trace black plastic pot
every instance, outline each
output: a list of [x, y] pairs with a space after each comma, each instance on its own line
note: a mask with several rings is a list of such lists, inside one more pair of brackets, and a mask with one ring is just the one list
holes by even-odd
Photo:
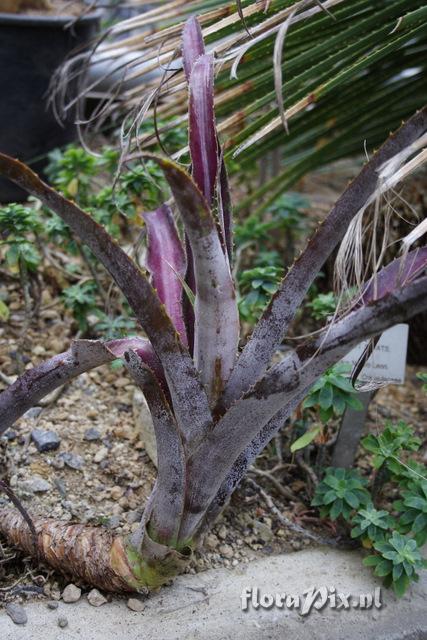
[[[35, 171], [42, 172], [47, 162], [46, 154], [53, 149], [71, 142], [76, 138], [76, 128], [74, 122], [74, 114], [70, 113], [68, 121], [62, 126], [57, 122], [51, 109], [47, 107], [47, 93], [53, 73], [73, 50], [82, 48], [94, 38], [99, 28], [100, 12], [95, 12], [76, 20], [68, 16], [31, 16], [0, 13], [0, 151], [29, 163]], [[20, 201], [26, 199], [26, 194], [7, 179], [0, 178], [0, 202]]]

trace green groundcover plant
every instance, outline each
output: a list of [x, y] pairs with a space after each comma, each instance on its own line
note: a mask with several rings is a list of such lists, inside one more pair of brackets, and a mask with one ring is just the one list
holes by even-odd
[[416, 451], [422, 442], [415, 437], [412, 427], [400, 420], [396, 425], [389, 421], [378, 435], [370, 434], [362, 440], [363, 447], [373, 455], [372, 464], [377, 473], [381, 469], [387, 472], [387, 479], [400, 494], [400, 498], [394, 501], [389, 509], [378, 509], [373, 502], [373, 496], [367, 487], [368, 483], [356, 469], [328, 468], [316, 489], [311, 505], [319, 507], [320, 516], [334, 520], [340, 519], [351, 525], [351, 538], [360, 539], [364, 547], [371, 550], [371, 554], [364, 558], [364, 564], [373, 568], [375, 575], [382, 577], [386, 586], [391, 586], [398, 596], [403, 596], [411, 582], [418, 582], [419, 571], [427, 567], [427, 561], [421, 556], [421, 548], [427, 540], [427, 480], [425, 466], [413, 461], [407, 464], [400, 459], [403, 453]]
[[191, 158], [191, 175], [169, 158], [150, 156], [164, 174], [174, 200], [144, 214], [148, 243], [146, 270], [141, 269], [93, 217], [39, 179], [26, 165], [0, 153], [0, 172], [24, 188], [55, 213], [106, 268], [125, 297], [144, 334], [111, 341], [76, 340], [68, 350], [28, 370], [0, 395], [0, 429], [2, 433], [45, 395], [72, 378], [99, 365], [122, 357], [127, 372], [142, 389], [150, 409], [157, 441], [158, 471], [155, 487], [145, 507], [140, 527], [129, 539], [103, 528], [37, 518], [30, 529], [17, 511], [5, 508], [0, 511], [0, 531], [7, 539], [61, 571], [109, 591], [129, 591], [160, 586], [184, 569], [256, 455], [263, 449], [320, 376], [363, 339], [369, 338], [427, 308], [426, 247], [412, 250], [379, 271], [346, 308], [316, 336], [288, 353], [279, 363], [270, 364], [319, 269], [343, 237], [351, 220], [376, 195], [381, 167], [391, 159], [400, 161], [427, 130], [427, 108], [417, 113], [383, 144], [345, 191], [282, 280], [243, 347], [239, 350], [240, 322], [231, 265], [233, 259], [232, 214], [225, 167], [215, 125], [213, 81], [213, 56], [205, 53], [199, 25], [192, 17], [183, 30], [183, 62], [189, 89], [189, 146]]

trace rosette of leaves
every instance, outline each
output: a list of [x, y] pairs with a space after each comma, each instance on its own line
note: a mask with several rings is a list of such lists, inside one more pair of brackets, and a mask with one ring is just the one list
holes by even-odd
[[322, 518], [328, 517], [332, 520], [336, 520], [340, 515], [348, 522], [353, 511], [360, 509], [361, 506], [369, 503], [370, 499], [370, 494], [365, 488], [367, 481], [358, 474], [356, 470], [340, 468], [327, 468], [325, 477], [317, 486], [314, 497], [312, 501], [312, 506], [318, 506]]
[[406, 487], [411, 482], [418, 478], [426, 476], [426, 466], [413, 459], [403, 462], [401, 462], [397, 459], [391, 459], [387, 461], [387, 468], [393, 474], [393, 479], [399, 483], [400, 487]]
[[337, 301], [335, 296], [333, 292], [329, 292], [324, 294], [322, 293], [318, 294], [307, 306], [311, 309], [311, 314], [315, 320], [324, 320], [334, 313], [337, 305]]
[[403, 533], [411, 532], [413, 534], [418, 546], [422, 546], [427, 540], [427, 480], [417, 482], [410, 482], [407, 489], [403, 491], [401, 499], [394, 502], [393, 505], [396, 510], [400, 512], [399, 521], [400, 528]]
[[363, 508], [359, 510], [352, 520], [353, 527], [351, 531], [351, 538], [361, 537], [364, 546], [372, 546], [373, 542], [384, 540], [387, 531], [391, 529], [395, 524], [394, 520], [386, 510], [377, 510], [371, 502]]
[[245, 320], [249, 322], [254, 322], [260, 317], [272, 294], [276, 292], [283, 274], [283, 268], [275, 266], [265, 266], [261, 267], [257, 267], [242, 272], [239, 279], [239, 286], [242, 296], [239, 302], [239, 308], [240, 316]]
[[309, 394], [304, 401], [303, 406], [304, 410], [311, 407], [317, 407], [320, 419], [324, 423], [328, 422], [332, 417], [342, 415], [347, 406], [353, 409], [360, 410], [364, 406], [356, 396], [356, 391], [348, 378], [344, 374], [349, 373], [351, 367], [344, 363], [338, 363], [324, 374], [312, 387]]
[[374, 567], [374, 571], [375, 575], [384, 578], [384, 585], [388, 587], [392, 586], [395, 593], [399, 597], [403, 596], [411, 581], [417, 582], [419, 578], [417, 571], [427, 567], [427, 561], [423, 559], [417, 546], [416, 540], [403, 535], [395, 530], [387, 541], [379, 541], [374, 543], [374, 547], [378, 554], [368, 556], [362, 562], [367, 566]]
[[8, 246], [4, 256], [6, 263], [11, 270], [19, 271], [23, 268], [29, 271], [36, 271], [41, 259], [40, 255], [31, 238], [35, 234], [41, 230], [41, 223], [38, 214], [34, 209], [18, 204], [11, 204], [0, 209], [0, 245]]
[[398, 454], [403, 450], [410, 451], [415, 451], [419, 449], [421, 443], [420, 439], [415, 436], [412, 428], [401, 420], [394, 425], [391, 421], [387, 421], [383, 432], [377, 435], [371, 434], [362, 439], [362, 444], [365, 449], [374, 455], [372, 462], [375, 469], [379, 469], [385, 463], [388, 469], [394, 473], [398, 472], [401, 465], [398, 458]]
[[97, 290], [96, 283], [92, 280], [75, 284], [63, 290], [62, 295], [66, 307], [72, 310], [74, 316], [81, 331], [86, 331], [88, 327], [87, 317], [96, 307], [97, 302], [96, 293]]

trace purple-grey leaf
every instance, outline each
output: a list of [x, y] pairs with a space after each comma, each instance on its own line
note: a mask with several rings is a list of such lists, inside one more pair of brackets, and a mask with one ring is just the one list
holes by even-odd
[[159, 298], [149, 282], [147, 275], [140, 270], [135, 263], [120, 247], [101, 225], [76, 205], [48, 186], [33, 172], [27, 166], [8, 156], [0, 153], [0, 172], [39, 199], [48, 207], [60, 216], [91, 250], [113, 277], [126, 298], [146, 333], [154, 349], [162, 364], [172, 400], [175, 415], [182, 430], [189, 437], [194, 432], [201, 434], [210, 426], [212, 418], [207, 397], [201, 384], [192, 360], [187, 350], [181, 342], [173, 324]]
[[384, 163], [418, 139], [427, 130], [427, 107], [424, 107], [402, 125], [400, 129], [390, 137], [365, 165], [359, 174], [349, 185], [338, 200], [330, 213], [319, 227], [289, 271], [282, 281], [278, 290], [269, 303], [238, 359], [224, 391], [223, 402], [225, 407], [229, 406], [257, 380], [261, 377], [269, 365], [276, 349], [284, 338], [290, 323], [321, 267], [344, 235], [351, 220], [366, 203], [378, 187], [378, 172]]
[[150, 536], [160, 543], [173, 546], [176, 542], [184, 506], [185, 490], [185, 457], [182, 437], [167, 400], [162, 391], [152, 371], [145, 365], [134, 351], [128, 351], [124, 355], [125, 365], [132, 376], [143, 392], [151, 413], [157, 446], [157, 467], [158, 471], [154, 498], [150, 507], [151, 513], [148, 524], [148, 529]]
[[191, 158], [193, 179], [211, 207], [214, 198], [218, 169], [218, 146], [214, 110], [213, 55], [202, 55], [194, 63], [191, 71], [189, 83], [189, 143]]
[[[317, 339], [302, 345], [276, 365], [238, 401], [229, 409], [213, 429], [209, 431], [192, 458], [191, 471], [187, 486], [187, 506], [179, 537], [184, 538], [202, 523], [203, 515], [224, 482], [236, 460], [268, 422], [280, 411], [305, 394], [317, 379], [330, 367], [341, 359], [355, 346], [363, 340], [379, 333], [399, 322], [404, 321], [427, 308], [427, 277], [422, 277], [394, 293], [350, 313], [322, 332]], [[211, 464], [205, 465], [208, 457]]]
[[223, 251], [216, 224], [205, 199], [190, 176], [180, 167], [170, 160], [157, 157], [150, 154], [144, 154], [160, 165], [171, 188], [191, 246], [194, 261], [196, 285], [194, 358], [197, 369], [213, 406], [218, 398], [234, 364], [236, 355], [239, 336], [239, 321], [236, 297], [228, 260]]
[[199, 57], [205, 53], [203, 37], [199, 23], [196, 17], [192, 16], [186, 22], [183, 29], [182, 38], [182, 48], [184, 69], [187, 81], [189, 81], [192, 69], [195, 62]]
[[360, 303], [367, 303], [373, 300], [377, 300], [409, 283], [427, 268], [427, 247], [421, 247], [413, 250], [399, 258], [397, 258], [388, 265], [382, 269], [367, 283], [362, 292]]
[[96, 340], [78, 340], [73, 342], [71, 348], [67, 351], [57, 355], [27, 371], [10, 386], [0, 394], [0, 434], [8, 428], [29, 409], [45, 396], [72, 379], [85, 372], [121, 357], [128, 349], [137, 349], [140, 358], [151, 364], [158, 360], [148, 340], [141, 338], [127, 338], [103, 342]]
[[187, 338], [182, 306], [183, 289], [182, 282], [185, 276], [186, 262], [184, 251], [176, 228], [171, 209], [166, 203], [153, 212], [145, 212], [143, 216], [147, 230], [147, 241], [148, 247], [146, 265], [152, 276], [152, 283], [161, 301], [165, 306], [168, 313], [181, 337], [181, 341], [187, 346]]
[[218, 216], [223, 240], [228, 256], [230, 264], [232, 260], [233, 244], [233, 229], [232, 210], [231, 197], [227, 172], [222, 152], [221, 152], [219, 160], [220, 166], [218, 177], [217, 191], [218, 209]]

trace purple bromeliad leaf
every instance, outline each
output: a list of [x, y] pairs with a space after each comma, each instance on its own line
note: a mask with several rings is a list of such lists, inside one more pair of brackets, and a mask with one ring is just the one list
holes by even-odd
[[224, 247], [231, 259], [232, 238], [231, 229], [231, 202], [225, 165], [222, 155], [216, 128], [214, 106], [214, 56], [205, 54], [202, 32], [196, 18], [192, 17], [187, 21], [183, 31], [183, 47], [184, 67], [189, 89], [189, 142], [192, 165], [192, 173], [194, 180], [204, 195], [209, 205], [212, 205], [216, 193], [218, 201], [218, 215]]
[[[184, 26], [182, 37], [183, 65], [189, 88], [189, 145], [192, 164], [192, 175], [196, 184], [204, 196], [208, 207], [212, 208], [216, 198], [218, 206], [218, 218], [222, 249], [230, 261], [232, 244], [231, 233], [231, 200], [229, 194], [226, 172], [221, 152], [215, 123], [214, 102], [214, 59], [212, 55], [206, 55], [201, 28], [196, 18], [192, 16]], [[194, 311], [184, 295], [183, 305], [185, 322], [190, 352], [193, 353], [195, 331], [194, 327], [195, 321]], [[189, 239], [186, 233], [187, 270], [185, 279], [191, 290], [195, 293], [195, 272], [193, 252]]]
[[28, 409], [35, 405], [45, 396], [64, 384], [83, 373], [121, 357], [130, 349], [136, 350], [141, 360], [145, 363], [159, 376], [159, 366], [160, 370], [159, 383], [162, 379], [162, 371], [160, 363], [148, 339], [135, 337], [114, 340], [103, 342], [99, 340], [75, 340], [67, 351], [54, 356], [46, 361], [28, 370], [4, 391], [0, 395], [0, 434], [8, 428]]
[[226, 167], [221, 152], [220, 163], [220, 168], [218, 176], [217, 194], [218, 204], [218, 216], [223, 238], [229, 261], [231, 264], [233, 247], [233, 231], [232, 210], [231, 197]]
[[212, 418], [207, 396], [202, 386], [190, 355], [182, 343], [172, 322], [147, 277], [102, 226], [74, 203], [70, 201], [43, 182], [29, 167], [6, 155], [0, 153], [0, 172], [38, 198], [49, 208], [56, 213], [89, 248], [112, 276], [127, 300], [146, 333], [157, 355], [162, 363], [176, 418], [185, 436], [191, 439], [194, 433], [200, 433], [211, 424]]
[[151, 158], [161, 167], [172, 192], [191, 247], [194, 261], [196, 283], [194, 357], [196, 367], [213, 406], [217, 401], [234, 365], [239, 337], [239, 321], [236, 297], [229, 264], [221, 243], [217, 225], [203, 195], [189, 174], [172, 161], [149, 154], [145, 154], [145, 158]]
[[202, 55], [194, 62], [189, 79], [189, 142], [192, 165], [192, 174], [195, 182], [205, 197], [208, 204], [212, 206], [215, 194], [219, 160], [217, 135], [215, 126], [214, 101], [213, 55]]
[[184, 26], [182, 36], [182, 47], [184, 71], [188, 82], [189, 81], [192, 69], [195, 62], [199, 57], [205, 53], [204, 43], [201, 29], [199, 23], [194, 16], [187, 20]]
[[[192, 69], [195, 62], [205, 51], [202, 33], [199, 23], [195, 17], [190, 17], [184, 25], [182, 36], [182, 43], [183, 65], [187, 83], [189, 83]], [[193, 354], [194, 338], [194, 310], [187, 297], [183, 295], [183, 304], [184, 316], [186, 327], [190, 353]], [[195, 293], [195, 280], [193, 256], [189, 240], [186, 234], [185, 248], [187, 257], [187, 270], [185, 280], [190, 289]]]
[[423, 270], [427, 268], [427, 247], [422, 247], [414, 250], [401, 257], [396, 259], [382, 269], [367, 283], [362, 292], [360, 303], [365, 304], [383, 297], [388, 294], [393, 292], [404, 286], [416, 278]]
[[152, 370], [139, 360], [131, 349], [125, 356], [125, 365], [132, 376], [143, 392], [148, 404], [152, 416], [157, 448], [157, 464], [156, 497], [150, 519], [150, 524], [154, 529], [157, 541], [167, 545], [172, 540], [176, 540], [184, 507], [185, 485], [186, 478], [185, 465], [185, 454], [181, 435], [167, 398], [163, 393]]
[[186, 265], [186, 260], [183, 248], [176, 228], [171, 209], [166, 203], [155, 211], [143, 213], [143, 217], [146, 224], [148, 246], [147, 261], [146, 265], [152, 276], [152, 283], [180, 335], [182, 343], [188, 345], [182, 305], [183, 291], [182, 281], [185, 275]]

